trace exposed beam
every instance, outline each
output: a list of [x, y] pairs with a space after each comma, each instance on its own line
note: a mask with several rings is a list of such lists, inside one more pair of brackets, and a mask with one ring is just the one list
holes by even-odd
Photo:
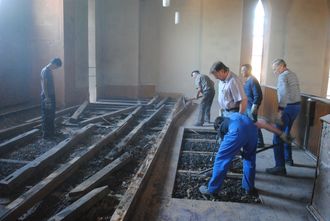
[[110, 175], [121, 168], [125, 165], [131, 161], [132, 157], [129, 153], [125, 153], [122, 155], [114, 161], [109, 164], [92, 176], [90, 177], [82, 183], [69, 192], [69, 197], [75, 198], [85, 194], [94, 188], [98, 186]]
[[82, 213], [86, 211], [103, 198], [108, 194], [109, 190], [107, 186], [103, 186], [103, 187], [98, 188], [91, 191], [58, 213], [49, 219], [47, 220], [54, 221], [65, 221], [78, 220]]
[[14, 189], [25, 181], [37, 172], [42, 170], [46, 166], [52, 164], [55, 160], [61, 156], [70, 149], [73, 145], [79, 141], [91, 131], [95, 128], [95, 125], [90, 124], [79, 130], [70, 138], [65, 139], [57, 145], [34, 160], [30, 162], [23, 167], [17, 170], [0, 181], [1, 188], [5, 188], [9, 190], [13, 190]]
[[10, 150], [12, 150], [20, 144], [25, 143], [32, 139], [39, 133], [39, 129], [33, 129], [33, 130], [26, 132], [10, 139], [0, 144], [0, 154], [2, 154]]

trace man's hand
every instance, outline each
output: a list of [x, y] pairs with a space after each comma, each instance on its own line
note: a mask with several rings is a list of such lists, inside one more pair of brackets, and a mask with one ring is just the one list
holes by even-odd
[[284, 122], [283, 124], [282, 117], [282, 111], [279, 111], [275, 120], [275, 124], [280, 125], [278, 126], [283, 126]]

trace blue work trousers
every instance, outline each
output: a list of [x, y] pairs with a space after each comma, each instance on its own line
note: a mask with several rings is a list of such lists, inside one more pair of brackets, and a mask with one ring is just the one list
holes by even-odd
[[[258, 120], [258, 114], [255, 114], [251, 113], [251, 108], [253, 106], [248, 107], [246, 111], [246, 115], [250, 117], [250, 116], [254, 119], [251, 119], [255, 122], [259, 121]], [[258, 146], [263, 147], [264, 145], [264, 141], [262, 132], [260, 128], [258, 128], [258, 143], [257, 141]]]
[[211, 193], [215, 193], [219, 191], [225, 178], [228, 168], [234, 156], [238, 154], [242, 146], [243, 148], [243, 170], [242, 187], [247, 191], [254, 189], [255, 171], [256, 154], [257, 136], [257, 129], [251, 121], [251, 126], [243, 128], [240, 130], [234, 132], [230, 131], [226, 134], [223, 140], [220, 145], [218, 152], [217, 152], [213, 169], [212, 177], [208, 184], [208, 189]]
[[[285, 161], [292, 160], [292, 151], [291, 144], [286, 144], [282, 141], [278, 135], [274, 135], [273, 138], [274, 149], [275, 165], [278, 167], [285, 167]], [[301, 106], [299, 105], [301, 104], [288, 104], [284, 109], [282, 113], [282, 119], [283, 125], [276, 125], [279, 129], [283, 131], [287, 134], [289, 134], [291, 130], [293, 124], [300, 111]]]

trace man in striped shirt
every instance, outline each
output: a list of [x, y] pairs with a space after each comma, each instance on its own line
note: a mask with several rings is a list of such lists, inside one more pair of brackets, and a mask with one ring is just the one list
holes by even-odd
[[215, 78], [220, 80], [219, 83], [218, 99], [220, 110], [220, 116], [228, 117], [232, 114], [236, 112], [243, 114], [245, 113], [246, 109], [247, 102], [247, 98], [244, 91], [242, 82], [237, 75], [230, 71], [228, 67], [220, 61], [213, 63], [210, 72]]
[[[297, 78], [296, 74], [291, 71], [287, 68], [286, 63], [283, 59], [277, 59], [273, 61], [272, 66], [274, 74], [278, 75], [277, 87], [278, 107], [278, 118], [280, 119], [276, 126], [287, 134], [289, 134], [294, 121], [298, 115], [300, 111], [300, 104], [301, 98], [298, 78]], [[271, 174], [278, 175], [286, 175], [286, 171], [285, 164], [292, 166], [293, 165], [291, 145], [289, 144], [284, 144], [281, 140], [278, 135], [274, 135], [273, 140], [274, 147], [275, 167], [266, 169], [266, 172]]]

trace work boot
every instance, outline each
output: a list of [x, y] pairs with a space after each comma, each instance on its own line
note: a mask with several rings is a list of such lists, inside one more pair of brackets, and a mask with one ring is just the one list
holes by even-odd
[[276, 167], [276, 166], [272, 168], [267, 168], [265, 171], [266, 173], [274, 175], [281, 175], [279, 176], [284, 175], [282, 176], [286, 175], [286, 168], [284, 167]]
[[293, 160], [292, 159], [290, 160], [285, 160], [285, 164], [289, 166], [293, 166], [294, 164]]
[[207, 186], [203, 185], [199, 187], [199, 189], [200, 193], [204, 195], [208, 195], [212, 196], [213, 194], [210, 192], [209, 191]]
[[265, 146], [266, 145], [262, 143], [258, 143], [257, 146], [257, 148], [264, 148]]
[[258, 192], [256, 188], [254, 188], [250, 190], [243, 189], [243, 194], [245, 195], [254, 196], [258, 196]]

